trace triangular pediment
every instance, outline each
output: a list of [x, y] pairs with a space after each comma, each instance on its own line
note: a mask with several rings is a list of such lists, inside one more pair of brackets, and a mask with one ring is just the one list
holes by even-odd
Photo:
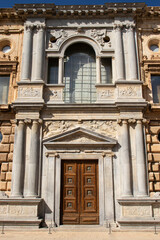
[[75, 144], [93, 144], [101, 143], [114, 145], [118, 142], [116, 140], [97, 133], [86, 129], [82, 128], [79, 127], [63, 133], [50, 138], [45, 140], [44, 141], [45, 144], [59, 143], [63, 143], [70, 144], [68, 143]]

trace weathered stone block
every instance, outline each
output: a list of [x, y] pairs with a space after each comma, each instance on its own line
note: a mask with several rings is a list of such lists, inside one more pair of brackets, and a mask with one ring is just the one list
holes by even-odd
[[8, 161], [12, 161], [13, 159], [13, 153], [9, 153], [8, 156]]
[[152, 170], [155, 171], [159, 171], [159, 163], [156, 163], [152, 164]]
[[150, 132], [153, 134], [157, 134], [160, 129], [160, 126], [150, 126]]
[[154, 173], [154, 177], [156, 181], [160, 181], [160, 174], [158, 173]]
[[12, 129], [11, 133], [14, 134], [15, 132], [15, 127], [12, 127]]
[[152, 153], [148, 153], [148, 161], [152, 161], [153, 160], [152, 155]]
[[153, 158], [154, 161], [159, 161], [160, 163], [160, 154], [156, 153], [154, 153], [152, 154]]
[[151, 141], [151, 135], [148, 134], [146, 138], [147, 143], [150, 143]]
[[0, 153], [0, 162], [8, 160], [7, 159], [7, 155], [9, 154], [5, 153]]
[[1, 168], [2, 173], [3, 172], [7, 172], [8, 170], [8, 165], [10, 164], [6, 163], [2, 163]]
[[150, 144], [148, 142], [147, 147], [147, 152], [148, 152], [152, 151], [150, 149]]
[[148, 163], [148, 171], [152, 171], [152, 167], [151, 163]]
[[153, 182], [150, 182], [149, 185], [149, 191], [153, 191]]
[[10, 135], [10, 143], [14, 143], [14, 135]]
[[13, 152], [14, 148], [14, 144], [10, 144], [10, 152]]
[[12, 175], [12, 173], [11, 172], [7, 172], [6, 175], [6, 179], [7, 181], [11, 181]]
[[0, 180], [4, 180], [2, 181], [6, 180], [6, 173], [5, 172], [1, 172], [0, 176]]
[[3, 135], [2, 142], [1, 141], [2, 145], [4, 143], [9, 143], [9, 135]]
[[9, 171], [12, 171], [12, 162], [10, 162], [9, 165]]
[[154, 174], [155, 173], [151, 172], [149, 174], [149, 181], [154, 181]]
[[8, 144], [0, 144], [0, 152], [9, 152], [10, 150], [10, 145]]
[[155, 192], [156, 191], [160, 191], [160, 182], [156, 182], [154, 185]]
[[11, 191], [11, 182], [7, 182], [7, 191]]
[[159, 141], [157, 137], [157, 135], [155, 135], [151, 137], [152, 144], [153, 143], [157, 143], [158, 145]]
[[160, 152], [160, 144], [154, 144], [152, 145], [151, 146], [151, 152]]
[[0, 190], [3, 191], [7, 190], [7, 182], [2, 182], [1, 180], [0, 185]]
[[8, 135], [11, 134], [11, 127], [2, 127], [1, 130], [2, 134]]

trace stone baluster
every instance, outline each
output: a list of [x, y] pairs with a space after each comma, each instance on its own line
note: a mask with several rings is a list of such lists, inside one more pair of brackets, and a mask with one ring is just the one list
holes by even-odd
[[122, 120], [122, 126], [121, 130], [122, 140], [121, 160], [122, 167], [123, 173], [122, 171], [123, 187], [123, 196], [132, 196], [132, 177], [131, 168], [130, 151], [130, 146], [129, 133], [128, 124], [128, 120]]
[[25, 80], [30, 80], [31, 76], [31, 72], [32, 56], [32, 32], [33, 26], [31, 25], [27, 25], [26, 23], [24, 33], [23, 51], [22, 68], [22, 73], [21, 77], [22, 81]]
[[115, 54], [116, 66], [116, 70], [117, 80], [124, 80], [124, 64], [123, 47], [122, 36], [121, 29], [121, 25], [115, 25]]
[[146, 166], [145, 152], [144, 145], [144, 138], [143, 129], [142, 120], [137, 120], [136, 129], [136, 151], [137, 169], [137, 176], [138, 194], [140, 196], [146, 196], [148, 195], [147, 188], [147, 183]]
[[136, 50], [135, 41], [134, 30], [133, 25], [128, 25], [127, 28], [127, 37], [128, 53], [128, 63], [130, 78], [130, 80], [136, 80], [137, 78], [137, 67]]
[[33, 120], [31, 134], [30, 151], [30, 157], [29, 161], [28, 170], [29, 175], [28, 176], [28, 185], [27, 192], [26, 196], [29, 197], [37, 197], [38, 193], [38, 182], [39, 162], [39, 121], [37, 120]]
[[101, 60], [99, 56], [97, 56], [96, 59], [96, 79], [97, 77], [96, 83], [99, 84], [101, 83]]
[[24, 156], [25, 148], [24, 150], [25, 134], [25, 125], [24, 121], [19, 120], [15, 136], [15, 144], [14, 153], [13, 164], [13, 168], [12, 185], [11, 196], [16, 197], [21, 197], [23, 196], [24, 178], [24, 164], [25, 166]]
[[37, 26], [38, 34], [37, 49], [36, 48], [37, 53], [36, 60], [36, 70], [35, 68], [36, 73], [35, 80], [43, 80], [43, 64], [44, 56], [43, 58], [44, 54], [44, 32], [45, 26], [42, 24]]
[[61, 57], [59, 57], [59, 65], [58, 78], [58, 84], [62, 84], [63, 82], [63, 58]]

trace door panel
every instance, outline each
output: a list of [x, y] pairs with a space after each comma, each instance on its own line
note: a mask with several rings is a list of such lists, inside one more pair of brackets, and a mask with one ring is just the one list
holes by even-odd
[[61, 215], [61, 224], [99, 224], [99, 215], [98, 192], [98, 161], [75, 161], [62, 161], [62, 180]]

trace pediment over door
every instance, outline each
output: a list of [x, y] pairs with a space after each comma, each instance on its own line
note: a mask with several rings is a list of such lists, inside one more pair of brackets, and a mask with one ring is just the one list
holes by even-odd
[[91, 131], [83, 128], [75, 128], [75, 129], [68, 131], [65, 132], [56, 136], [44, 140], [43, 142], [46, 147], [63, 146], [84, 146], [96, 147], [107, 147], [111, 148], [117, 144], [117, 142], [116, 140]]

